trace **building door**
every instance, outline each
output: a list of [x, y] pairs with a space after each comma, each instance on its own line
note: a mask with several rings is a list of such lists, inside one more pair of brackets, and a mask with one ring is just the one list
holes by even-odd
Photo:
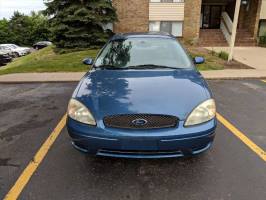
[[222, 6], [210, 5], [203, 5], [202, 8], [202, 21], [201, 28], [206, 29], [219, 29], [220, 27], [221, 18]]

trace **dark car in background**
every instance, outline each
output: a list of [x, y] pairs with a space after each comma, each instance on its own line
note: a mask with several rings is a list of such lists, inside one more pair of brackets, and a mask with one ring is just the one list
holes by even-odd
[[48, 41], [41, 41], [36, 43], [33, 45], [34, 50], [35, 49], [38, 50], [46, 47], [52, 45], [52, 42]]
[[3, 51], [0, 51], [0, 66], [6, 65], [8, 63], [12, 61], [12, 57], [7, 53]]

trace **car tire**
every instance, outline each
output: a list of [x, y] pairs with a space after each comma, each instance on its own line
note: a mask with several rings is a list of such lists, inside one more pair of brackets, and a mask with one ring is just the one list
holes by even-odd
[[15, 52], [14, 51], [14, 56], [15, 58], [20, 57], [19, 53]]

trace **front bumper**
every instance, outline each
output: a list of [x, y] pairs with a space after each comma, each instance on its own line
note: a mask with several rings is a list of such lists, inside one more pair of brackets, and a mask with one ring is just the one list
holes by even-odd
[[178, 128], [174, 128], [153, 130], [131, 130], [106, 128], [102, 122], [96, 127], [92, 127], [78, 122], [68, 117], [67, 123], [67, 127], [69, 134], [72, 139], [72, 143], [75, 148], [81, 151], [95, 155], [104, 156], [130, 158], [161, 158], [180, 157], [194, 155], [201, 153], [210, 148], [214, 139], [215, 135], [216, 123], [217, 125], [216, 118], [206, 123], [196, 126], [185, 128], [181, 120]]

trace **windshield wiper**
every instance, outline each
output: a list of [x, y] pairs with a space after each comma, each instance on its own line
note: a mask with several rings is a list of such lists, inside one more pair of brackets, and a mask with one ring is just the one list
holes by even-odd
[[174, 67], [161, 65], [149, 64], [145, 64], [143, 65], [129, 66], [125, 68], [132, 69], [158, 69], [162, 68], [171, 69], [181, 69], [183, 68], [178, 68]]
[[97, 68], [109, 70], [120, 70], [137, 69], [163, 69], [161, 68], [166, 69], [183, 69], [181, 68], [180, 68], [168, 66], [161, 65], [149, 64], [138, 65], [125, 67], [118, 67], [111, 65], [108, 64], [104, 65], [94, 66]]
[[123, 70], [128, 68], [124, 68], [113, 66], [114, 65], [105, 64], [107, 65], [103, 65], [95, 66], [95, 68], [97, 68], [109, 70]]

